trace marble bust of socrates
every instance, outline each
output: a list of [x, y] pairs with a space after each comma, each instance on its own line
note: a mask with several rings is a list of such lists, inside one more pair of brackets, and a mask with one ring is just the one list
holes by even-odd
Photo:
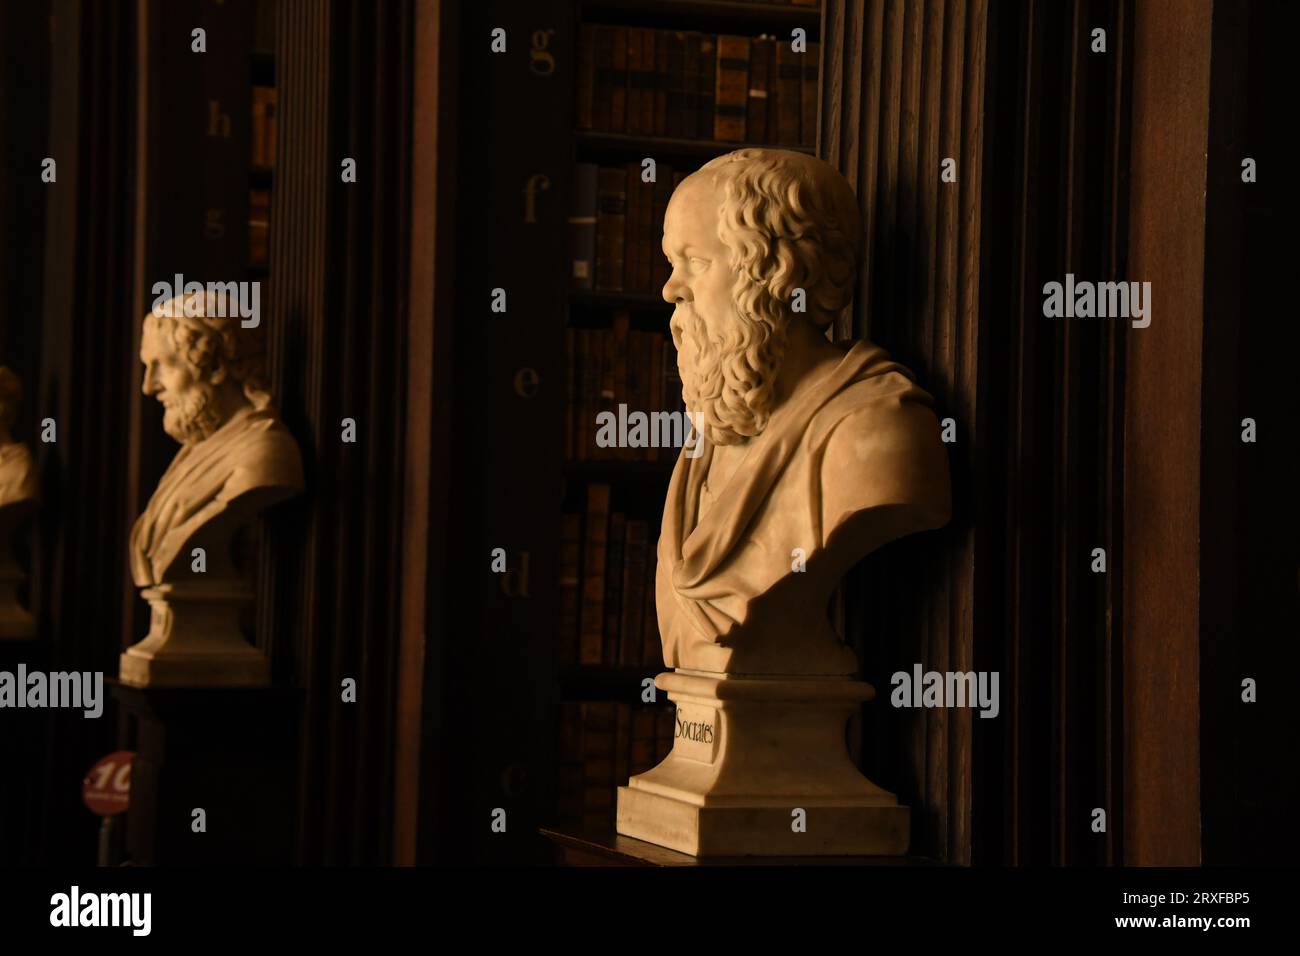
[[828, 600], [846, 569], [889, 540], [946, 524], [950, 511], [948, 464], [931, 398], [882, 348], [862, 340], [845, 348], [828, 341], [825, 330], [851, 301], [862, 247], [860, 215], [853, 189], [831, 165], [805, 154], [775, 149], [743, 149], [712, 160], [677, 187], [665, 212], [663, 250], [673, 268], [662, 297], [675, 306], [671, 323], [686, 407], [698, 423], [705, 449], [695, 457], [679, 455], [665, 502], [655, 592], [665, 663], [680, 670], [733, 675], [845, 676], [856, 672], [856, 659], [829, 625]]
[[[303, 489], [304, 481], [298, 444], [279, 418], [266, 385], [261, 329], [242, 327], [237, 309], [221, 308], [214, 293], [195, 292], [171, 300], [144, 316], [140, 356], [144, 368], [142, 391], [164, 405], [163, 429], [182, 446], [160, 481], [147, 506], [133, 527], [130, 545], [131, 571], [137, 586], [159, 585], [190, 570], [190, 546], [197, 541], [224, 546], [240, 522], [271, 504]], [[224, 571], [225, 554], [208, 555]]]

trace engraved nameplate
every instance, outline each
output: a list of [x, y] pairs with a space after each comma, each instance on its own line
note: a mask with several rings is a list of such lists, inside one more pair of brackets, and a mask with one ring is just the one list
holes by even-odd
[[716, 757], [720, 732], [720, 725], [717, 711], [712, 708], [688, 704], [678, 704], [675, 716], [674, 751], [681, 756], [706, 763], [712, 763]]

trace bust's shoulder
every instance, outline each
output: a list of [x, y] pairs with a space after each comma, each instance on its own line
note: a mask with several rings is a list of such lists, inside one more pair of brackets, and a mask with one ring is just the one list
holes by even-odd
[[855, 382], [835, 396], [815, 417], [809, 436], [820, 453], [822, 494], [828, 521], [834, 523], [847, 513], [883, 505], [911, 505], [923, 512], [927, 526], [940, 526], [948, 520], [950, 505], [949, 464], [931, 397], [903, 372], [891, 371]]
[[250, 417], [244, 421], [229, 451], [228, 465], [231, 469], [231, 475], [223, 490], [222, 497], [229, 498], [258, 487], [275, 486], [301, 490], [304, 482], [300, 449], [293, 435], [274, 411], [266, 411]]
[[900, 443], [907, 446], [939, 439], [939, 424], [933, 412], [933, 398], [902, 371], [892, 370], [853, 382], [830, 399], [813, 417], [808, 429], [808, 442], [815, 447], [851, 451], [865, 455], [886, 451]]

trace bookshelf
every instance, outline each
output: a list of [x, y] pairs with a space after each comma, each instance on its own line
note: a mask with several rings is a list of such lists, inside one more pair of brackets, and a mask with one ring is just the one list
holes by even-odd
[[[563, 298], [566, 392], [558, 575], [560, 604], [555, 653], [556, 749], [555, 805], [549, 819], [563, 827], [599, 830], [613, 827], [616, 787], [664, 759], [673, 744], [672, 707], [661, 694], [653, 704], [642, 700], [647, 681], [663, 670], [654, 605], [655, 556], [665, 494], [678, 450], [592, 447], [600, 411], [680, 411], [680, 389], [669, 329], [672, 308], [660, 292], [670, 272], [659, 248], [664, 210], [675, 185], [711, 158], [745, 147], [766, 146], [815, 152], [820, 82], [821, 3], [740, 2], [736, 0], [581, 0], [575, 3], [568, 286]], [[789, 39], [796, 28], [804, 31], [807, 49], [795, 54]], [[645, 159], [654, 159], [653, 181], [642, 175]]]

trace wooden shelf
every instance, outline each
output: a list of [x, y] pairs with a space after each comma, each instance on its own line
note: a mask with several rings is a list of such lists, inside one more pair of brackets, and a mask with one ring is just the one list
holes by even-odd
[[558, 864], [572, 866], [732, 867], [781, 867], [802, 866], [825, 867], [930, 867], [938, 865], [935, 861], [917, 856], [879, 857], [850, 856], [780, 857], [697, 857], [617, 834], [612, 827], [598, 830], [560, 825], [540, 828], [540, 834], [554, 845]]
[[796, 27], [804, 27], [810, 40], [818, 40], [820, 35], [821, 13], [820, 5], [807, 6], [770, 2], [748, 2], [744, 0], [581, 0], [581, 16], [583, 21], [668, 28], [676, 30], [695, 30], [757, 36], [762, 33], [778, 30], [786, 32]]
[[739, 149], [750, 148], [783, 149], [812, 155], [816, 150], [809, 146], [716, 141], [700, 139], [634, 135], [586, 130], [576, 130], [575, 144], [579, 161], [606, 161], [623, 162], [651, 155], [660, 158], [710, 159]]
[[254, 165], [249, 168], [249, 181], [252, 188], [268, 189], [272, 187], [274, 169], [271, 167]]

